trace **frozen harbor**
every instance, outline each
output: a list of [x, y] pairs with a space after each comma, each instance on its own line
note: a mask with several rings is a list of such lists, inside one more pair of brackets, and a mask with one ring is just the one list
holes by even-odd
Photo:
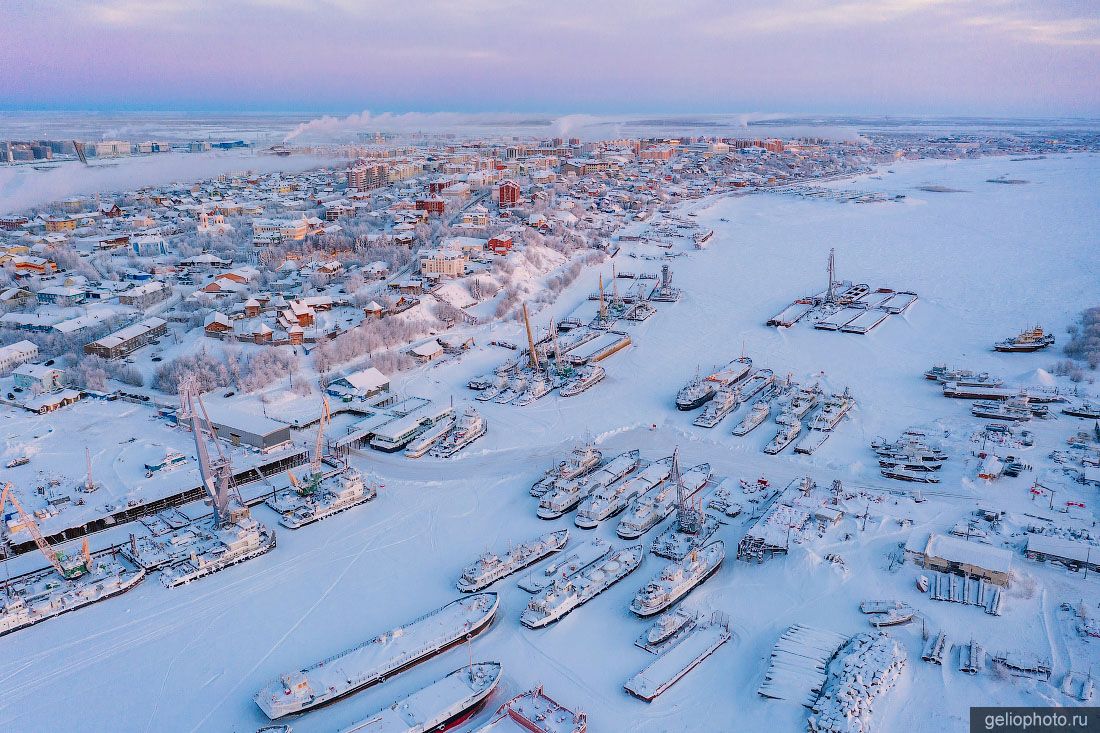
[[[1100, 602], [1100, 585], [1053, 565], [1037, 565], [1016, 552], [1002, 617], [959, 603], [937, 603], [914, 587], [915, 567], [891, 561], [917, 529], [945, 531], [989, 498], [1018, 515], [1046, 509], [1027, 491], [1035, 475], [979, 482], [972, 460], [952, 460], [922, 503], [909, 499], [910, 488], [883, 479], [869, 443], [918, 425], [964, 449], [979, 423], [963, 400], [948, 400], [922, 376], [930, 364], [947, 361], [1001, 376], [1010, 384], [1040, 384], [1057, 355], [994, 353], [992, 342], [1038, 322], [1060, 336], [1082, 308], [1100, 303], [1096, 238], [1100, 157], [1085, 155], [1032, 161], [898, 162], [891, 173], [837, 182], [838, 189], [905, 194], [904, 200], [855, 205], [826, 198], [759, 194], [693, 204], [699, 225], [716, 231], [707, 248], [676, 259], [679, 302], [663, 305], [659, 316], [630, 325], [632, 346], [616, 355], [601, 386], [567, 399], [551, 395], [521, 409], [486, 401], [477, 408], [494, 428], [451, 460], [351, 451], [351, 467], [383, 477], [387, 489], [370, 502], [298, 531], [281, 533], [274, 551], [167, 593], [157, 582], [5, 637], [0, 672], [7, 693], [0, 728], [20, 730], [253, 731], [266, 721], [250, 696], [276, 676], [452, 601], [456, 571], [486, 550], [575, 524], [569, 514], [547, 524], [533, 513], [529, 486], [590, 433], [607, 460], [633, 449], [655, 459], [679, 445], [685, 469], [708, 461], [715, 475], [753, 480], [766, 474], [778, 488], [809, 474], [823, 488], [840, 478], [851, 493], [879, 488], [848, 502], [847, 514], [820, 534], [810, 526], [786, 554], [762, 564], [727, 561], [689, 596], [692, 609], [725, 612], [736, 638], [647, 706], [626, 695], [621, 685], [653, 660], [633, 643], [648, 625], [627, 610], [650, 571], [634, 572], [549, 628], [525, 630], [518, 620], [530, 597], [509, 578], [494, 585], [500, 604], [497, 622], [470, 643], [474, 659], [495, 659], [507, 670], [488, 707], [540, 685], [569, 708], [587, 712], [589, 731], [805, 730], [807, 711], [800, 703], [757, 696], [772, 648], [786, 629], [798, 623], [846, 636], [868, 631], [859, 600], [874, 597], [903, 599], [954, 639], [978, 639], [987, 650], [1053, 659], [1059, 673], [1085, 670], [1099, 655], [1072, 632], [1061, 602]], [[719, 362], [743, 346], [756, 363], [790, 371], [802, 384], [820, 380], [826, 395], [850, 386], [858, 398], [841, 429], [811, 455], [762, 453], [771, 428], [735, 438], [730, 419], [715, 430], [699, 430], [670, 400], [697, 366]], [[876, 700], [874, 720], [880, 730], [958, 729], [974, 699], [1002, 705], [1073, 702], [1050, 684], [912, 661], [891, 693]], [[828, 251], [835, 246], [841, 268], [858, 261], [860, 281], [900, 283], [920, 294], [920, 300], [867, 335], [762, 325], [797, 293], [823, 289]], [[455, 649], [380, 685], [293, 721], [295, 733], [340, 730], [464, 665], [468, 652]], [[412, 371], [400, 388], [444, 402], [499, 362], [499, 351], [475, 350], [456, 363]], [[541, 326], [567, 313], [597, 286], [595, 268], [531, 318]], [[1077, 419], [1060, 418], [1037, 427], [1037, 461], [1076, 429]], [[745, 515], [725, 520], [715, 535], [732, 548], [762, 511], [746, 505]], [[889, 630], [911, 660], [919, 660], [925, 646], [919, 623]], [[1067, 483], [1057, 501], [1083, 501], [1093, 510], [1095, 491]], [[588, 533], [624, 547], [611, 520]], [[519, 324], [497, 326], [492, 337], [524, 341]], [[1008, 172], [1028, 184], [1009, 186], [986, 183]], [[258, 506], [255, 518], [273, 527], [279, 515]], [[921, 191], [929, 185], [951, 187], [952, 194]]]

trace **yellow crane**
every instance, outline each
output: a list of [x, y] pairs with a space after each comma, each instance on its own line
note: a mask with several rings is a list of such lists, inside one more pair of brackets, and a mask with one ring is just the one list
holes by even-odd
[[319, 422], [314, 451], [311, 463], [311, 471], [315, 476], [321, 473], [322, 454], [322, 447], [325, 428], [331, 420], [330, 406], [327, 397], [322, 397], [322, 410]]
[[55, 570], [64, 577], [70, 579], [78, 577], [89, 571], [92, 565], [87, 537], [83, 542], [81, 555], [83, 562], [78, 564], [73, 564], [63, 552], [52, 550], [41, 533], [35, 520], [23, 507], [14, 494], [11, 483], [7, 481], [0, 495], [0, 516], [2, 516], [4, 507], [9, 499], [20, 515], [23, 525], [31, 535], [40, 552]]

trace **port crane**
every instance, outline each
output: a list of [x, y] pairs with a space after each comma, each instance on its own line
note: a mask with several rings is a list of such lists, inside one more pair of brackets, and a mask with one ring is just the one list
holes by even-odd
[[331, 421], [330, 405], [327, 397], [322, 397], [322, 408], [313, 452], [310, 463], [310, 474], [301, 482], [292, 472], [288, 471], [292, 486], [299, 495], [304, 496], [311, 495], [317, 491], [323, 478], [322, 465], [323, 447], [325, 430]]
[[[248, 511], [232, 487], [232, 468], [230, 459], [223, 451], [215, 435], [204, 404], [190, 383], [184, 386], [182, 397], [194, 436], [203, 484], [213, 504], [216, 527], [220, 528], [227, 523], [235, 523], [241, 515], [248, 516]], [[206, 437], [209, 433], [216, 455], [211, 457]]]
[[0, 515], [4, 514], [3, 509], [9, 499], [20, 516], [23, 526], [31, 535], [38, 549], [51, 566], [63, 577], [67, 579], [74, 579], [88, 572], [92, 565], [87, 537], [83, 541], [81, 555], [77, 558], [69, 558], [64, 552], [52, 550], [39, 529], [33, 516], [28, 514], [16, 497], [12, 488], [12, 484], [8, 481], [0, 494]]

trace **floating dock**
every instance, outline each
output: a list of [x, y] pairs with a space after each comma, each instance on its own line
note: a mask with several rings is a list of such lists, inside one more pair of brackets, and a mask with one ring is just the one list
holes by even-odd
[[716, 614], [709, 624], [696, 626], [677, 643], [662, 653], [652, 662], [623, 685], [627, 692], [643, 700], [650, 702], [669, 688], [731, 638], [728, 622], [720, 614]]

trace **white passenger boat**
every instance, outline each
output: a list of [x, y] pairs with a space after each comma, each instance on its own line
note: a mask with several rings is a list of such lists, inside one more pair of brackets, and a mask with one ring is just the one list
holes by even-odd
[[536, 593], [544, 590], [558, 580], [568, 579], [607, 557], [613, 551], [610, 543], [595, 536], [588, 542], [557, 556], [550, 562], [536, 569], [522, 577], [517, 584], [521, 589], [531, 593]]
[[600, 488], [581, 501], [574, 523], [579, 527], [587, 529], [593, 528], [600, 522], [624, 511], [633, 500], [666, 481], [671, 473], [672, 458], [668, 457], [652, 463], [632, 476], [608, 486]]
[[563, 529], [548, 533], [514, 547], [503, 553], [487, 552], [482, 554], [475, 563], [464, 569], [457, 584], [459, 590], [465, 592], [473, 592], [481, 590], [509, 575], [525, 568], [561, 550], [568, 543], [569, 529]]
[[539, 628], [552, 624], [601, 593], [640, 567], [645, 553], [641, 544], [622, 549], [606, 560], [595, 565], [574, 577], [556, 582], [531, 600], [521, 616], [521, 623], [530, 628]]
[[556, 519], [571, 511], [586, 497], [592, 493], [608, 486], [636, 470], [640, 463], [640, 451], [634, 450], [621, 454], [587, 476], [558, 484], [541, 498], [536, 513], [541, 519]]

